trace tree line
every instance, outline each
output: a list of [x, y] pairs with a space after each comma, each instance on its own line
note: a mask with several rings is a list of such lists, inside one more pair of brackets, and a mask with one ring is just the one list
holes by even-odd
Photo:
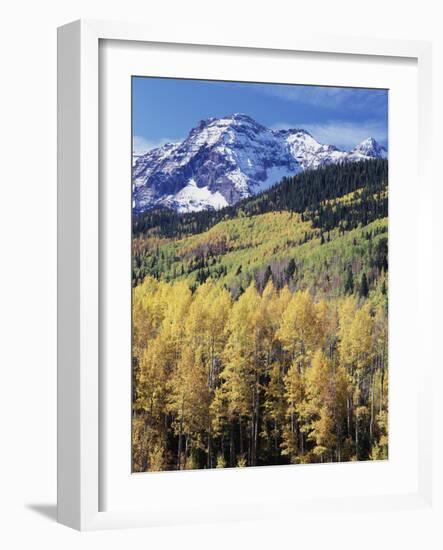
[[[187, 213], [180, 213], [164, 208], [153, 209], [133, 217], [133, 235], [155, 235], [167, 237], [177, 237], [204, 232], [223, 220], [235, 218], [239, 216], [252, 216], [274, 211], [291, 211], [302, 213], [314, 222], [314, 226], [326, 231], [340, 224], [345, 231], [356, 227], [359, 223], [365, 225], [371, 221], [387, 216], [387, 201], [388, 161], [384, 159], [373, 159], [358, 162], [334, 164], [314, 170], [308, 170], [292, 177], [284, 177], [282, 181], [262, 193], [216, 211], [209, 210]], [[354, 205], [337, 202], [329, 204], [321, 204], [327, 201], [332, 201], [357, 190], [361, 192], [359, 208]]]

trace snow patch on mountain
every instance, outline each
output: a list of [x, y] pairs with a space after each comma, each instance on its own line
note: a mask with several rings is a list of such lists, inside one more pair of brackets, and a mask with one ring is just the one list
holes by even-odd
[[198, 187], [195, 180], [191, 178], [185, 187], [178, 192], [171, 200], [171, 206], [179, 212], [191, 212], [211, 208], [216, 210], [229, 205], [224, 197], [218, 192], [211, 192], [207, 186], [203, 187]]
[[166, 206], [182, 212], [206, 209], [218, 209], [265, 190], [279, 181], [285, 176], [291, 176], [308, 169], [315, 169], [329, 164], [376, 158], [385, 158], [388, 152], [372, 138], [367, 139], [350, 152], [342, 151], [331, 145], [320, 144], [308, 131], [302, 129], [272, 130], [263, 126], [247, 115], [237, 113], [227, 117], [203, 120], [189, 134], [183, 142], [166, 144], [134, 159], [133, 172], [133, 185], [134, 211], [140, 212], [156, 206]]
[[365, 140], [355, 147], [350, 153], [350, 155], [356, 156], [381, 158], [387, 158], [387, 153], [386, 149], [379, 144], [374, 138], [370, 137]]

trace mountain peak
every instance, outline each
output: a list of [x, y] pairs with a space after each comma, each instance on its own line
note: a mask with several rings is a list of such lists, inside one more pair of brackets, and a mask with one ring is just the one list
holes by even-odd
[[285, 176], [292, 176], [304, 170], [314, 169], [331, 164], [386, 157], [388, 152], [372, 138], [368, 138], [350, 152], [342, 151], [331, 145], [321, 144], [308, 132], [301, 128], [276, 130], [265, 127], [246, 114], [237, 112], [219, 118], [211, 117], [201, 121], [189, 133], [185, 140], [177, 144], [168, 144], [138, 156], [134, 160], [133, 175], [134, 197], [134, 211], [139, 212], [158, 206], [165, 206], [180, 211], [211, 209], [234, 204], [240, 200], [260, 192], [279, 182]]
[[233, 113], [220, 117], [211, 117], [202, 120], [198, 123], [197, 128], [201, 128], [213, 125], [228, 125], [238, 123], [248, 123], [254, 125], [259, 125], [259, 123], [250, 116], [243, 113]]
[[234, 120], [241, 120], [254, 123], [257, 124], [257, 123], [253, 118], [246, 114], [237, 112], [239, 113], [234, 113], [229, 116], [225, 117], [226, 118], [231, 118]]
[[373, 145], [378, 143], [377, 142], [374, 137], [369, 137], [367, 138], [360, 143], [365, 144], [369, 144]]
[[353, 149], [351, 153], [355, 153], [376, 158], [387, 158], [387, 153], [386, 149], [382, 146], [372, 137], [368, 137], [359, 144]]

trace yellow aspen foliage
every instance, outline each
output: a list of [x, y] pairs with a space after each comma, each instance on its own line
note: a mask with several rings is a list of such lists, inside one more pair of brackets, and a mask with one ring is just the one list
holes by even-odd
[[280, 464], [388, 458], [388, 442], [387, 309], [381, 301], [359, 300], [353, 296], [342, 299], [317, 299], [308, 291], [291, 291], [286, 285], [279, 290], [270, 279], [260, 294], [253, 281], [236, 300], [229, 291], [210, 279], [191, 290], [185, 281], [168, 282], [148, 277], [133, 289], [133, 407], [132, 442], [134, 471], [250, 466], [265, 463]]
[[300, 435], [299, 417], [300, 407], [305, 395], [305, 386], [299, 362], [294, 361], [290, 367], [284, 378], [286, 409], [286, 424], [283, 431], [282, 441], [281, 445], [282, 451], [282, 455], [286, 455], [290, 457], [292, 462], [300, 454], [302, 453]]
[[282, 343], [285, 350], [289, 353], [292, 360], [298, 357], [303, 358], [309, 357], [321, 339], [319, 332], [319, 327], [318, 318], [315, 306], [308, 290], [302, 292], [299, 291], [294, 294], [287, 306], [282, 316], [280, 327], [277, 332], [277, 336]]

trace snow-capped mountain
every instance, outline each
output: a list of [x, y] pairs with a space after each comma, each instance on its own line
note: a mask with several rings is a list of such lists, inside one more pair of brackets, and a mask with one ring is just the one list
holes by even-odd
[[331, 145], [320, 144], [310, 133], [303, 129], [273, 130], [265, 127], [243, 113], [221, 118], [210, 118], [201, 122], [192, 130], [184, 141], [179, 143], [169, 143], [143, 154], [138, 153], [133, 160], [133, 187], [134, 211], [141, 212], [156, 206], [166, 206], [181, 212], [222, 208], [264, 190], [281, 180], [283, 176], [296, 174], [304, 170], [318, 168], [327, 164], [386, 157], [387, 151], [372, 138], [368, 138], [351, 151], [342, 151]]
[[378, 158], [387, 158], [387, 152], [385, 148], [378, 144], [375, 138], [369, 137], [354, 148], [350, 153], [351, 157], [359, 155], [363, 157]]

